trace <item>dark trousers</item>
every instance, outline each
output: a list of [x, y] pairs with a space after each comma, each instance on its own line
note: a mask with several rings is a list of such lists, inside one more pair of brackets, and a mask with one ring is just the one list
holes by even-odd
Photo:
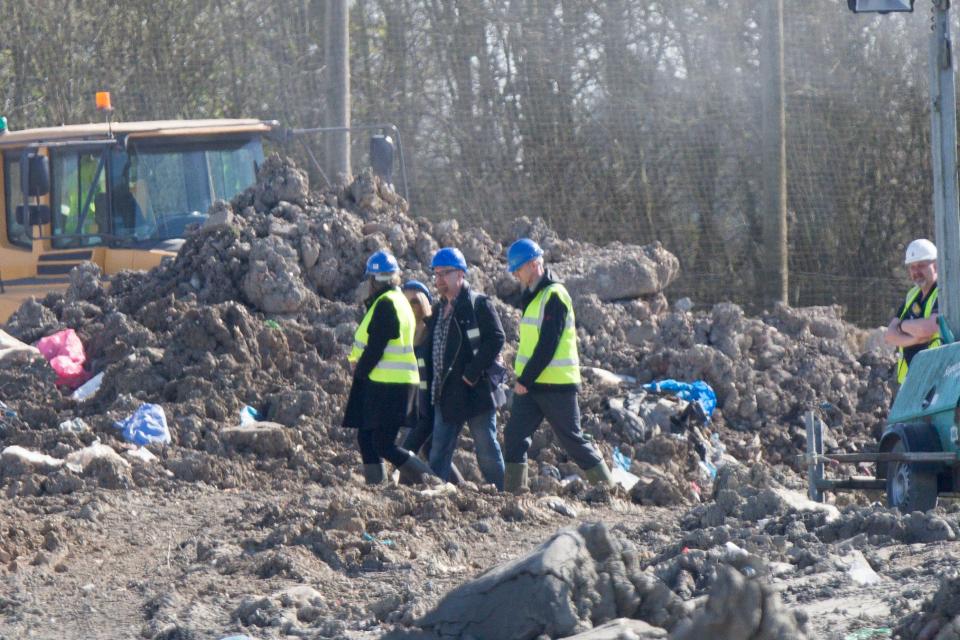
[[411, 385], [397, 384], [377, 384], [365, 386], [365, 393], [372, 393], [372, 397], [364, 398], [362, 412], [363, 417], [362, 426], [358, 431], [358, 444], [364, 464], [379, 464], [383, 458], [398, 467], [404, 464], [410, 457], [410, 452], [398, 446], [396, 441], [400, 428], [405, 424], [407, 412], [410, 406], [410, 397], [415, 387]]
[[420, 453], [422, 450], [428, 456], [432, 442], [433, 424], [433, 415], [431, 410], [427, 416], [418, 416], [413, 426], [406, 436], [403, 442], [402, 447], [414, 453]]
[[522, 395], [514, 394], [510, 418], [504, 430], [504, 458], [506, 463], [522, 463], [526, 461], [528, 450], [532, 443], [532, 437], [544, 418], [549, 422], [560, 445], [571, 459], [584, 470], [589, 469], [601, 463], [602, 458], [596, 446], [591, 442], [585, 439], [580, 426], [580, 415], [576, 390], [550, 391], [535, 390]]

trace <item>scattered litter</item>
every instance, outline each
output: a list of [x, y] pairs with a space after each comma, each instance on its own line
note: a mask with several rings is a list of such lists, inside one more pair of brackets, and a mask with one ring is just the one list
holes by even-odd
[[82, 433], [90, 430], [89, 425], [81, 418], [72, 418], [72, 419], [64, 421], [59, 424], [59, 430], [62, 432]]
[[878, 628], [866, 628], [844, 635], [843, 640], [870, 640], [874, 638], [883, 638], [892, 637], [893, 633], [892, 629], [888, 627], [880, 627]]
[[881, 581], [881, 577], [873, 570], [860, 550], [854, 550], [843, 559], [844, 562], [849, 564], [848, 574], [854, 583], [863, 586], [874, 584]]
[[611, 386], [618, 386], [622, 384], [636, 384], [637, 381], [635, 377], [622, 374], [618, 374], [608, 370], [597, 367], [588, 367], [584, 366], [582, 371], [592, 374], [597, 382]]
[[123, 438], [128, 441], [141, 446], [154, 443], [167, 444], [171, 442], [171, 438], [163, 408], [159, 405], [153, 404], [143, 404], [130, 416], [124, 420], [115, 422], [114, 427], [120, 430]]
[[576, 518], [578, 515], [578, 511], [569, 505], [561, 498], [557, 496], [548, 496], [542, 499], [541, 504], [546, 507], [562, 515], [572, 518]]
[[83, 367], [86, 357], [82, 342], [73, 329], [67, 329], [42, 338], [37, 342], [36, 347], [57, 374], [56, 384], [73, 389], [79, 386], [88, 379], [89, 374]]
[[135, 447], [137, 448], [130, 449], [126, 451], [126, 455], [131, 458], [139, 460], [145, 463], [149, 463], [157, 460], [157, 456], [144, 447]]
[[738, 560], [746, 557], [749, 555], [747, 551], [742, 548], [731, 541], [727, 541], [724, 545], [726, 552], [726, 556], [728, 560]]
[[17, 412], [11, 408], [5, 403], [2, 401], [0, 401], [0, 417], [7, 418], [14, 418], [17, 416]]
[[631, 459], [624, 455], [620, 450], [619, 445], [613, 449], [613, 460], [616, 466], [623, 470], [628, 471], [631, 469]]
[[7, 357], [18, 354], [40, 355], [40, 351], [35, 347], [29, 345], [15, 338], [4, 331], [0, 330], [0, 361], [4, 361]]
[[263, 421], [265, 418], [257, 409], [249, 405], [245, 405], [240, 412], [240, 426], [245, 426]]
[[372, 542], [385, 546], [389, 546], [390, 547], [395, 546], [395, 542], [391, 539], [380, 539], [365, 531], [362, 535], [362, 539], [365, 541]]
[[51, 470], [62, 467], [65, 461], [40, 452], [29, 450], [19, 445], [15, 445], [4, 448], [0, 455], [0, 466], [4, 469], [18, 464], [23, 467], [44, 467]]
[[705, 381], [699, 380], [692, 383], [682, 382], [671, 379], [665, 379], [643, 385], [646, 390], [657, 393], [668, 393], [688, 402], [699, 404], [708, 420], [716, 408], [717, 400], [715, 392]]
[[100, 372], [75, 390], [71, 396], [75, 401], [82, 402], [88, 399], [97, 393], [102, 383], [104, 375], [104, 372]]
[[275, 320], [269, 319], [264, 322], [265, 326], [266, 326], [271, 329], [277, 330], [281, 329], [280, 325]]
[[640, 477], [624, 469], [619, 466], [615, 466], [615, 468], [611, 470], [611, 475], [615, 483], [621, 486], [628, 492], [639, 482]]
[[77, 473], [82, 473], [85, 468], [95, 460], [100, 459], [107, 459], [128, 468], [131, 465], [125, 460], [111, 447], [96, 441], [92, 445], [71, 453], [67, 455], [65, 462], [66, 466], [71, 470]]
[[575, 482], [582, 482], [583, 479], [577, 474], [571, 474], [567, 476], [562, 478], [560, 482], [561, 486], [565, 487]]
[[426, 489], [419, 491], [420, 495], [427, 497], [432, 497], [447, 496], [456, 494], [457, 490], [456, 486], [448, 482], [445, 483], [434, 488]]

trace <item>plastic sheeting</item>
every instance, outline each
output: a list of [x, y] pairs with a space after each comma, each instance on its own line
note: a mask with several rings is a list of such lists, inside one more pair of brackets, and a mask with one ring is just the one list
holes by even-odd
[[56, 385], [74, 389], [83, 384], [89, 377], [89, 373], [83, 368], [86, 358], [83, 344], [73, 329], [67, 329], [40, 339], [36, 344], [36, 347], [51, 366], [57, 374]]
[[120, 430], [123, 438], [128, 441], [141, 446], [154, 443], [167, 444], [171, 442], [171, 437], [164, 411], [162, 406], [154, 404], [143, 404], [130, 416], [124, 420], [115, 422], [114, 427]]

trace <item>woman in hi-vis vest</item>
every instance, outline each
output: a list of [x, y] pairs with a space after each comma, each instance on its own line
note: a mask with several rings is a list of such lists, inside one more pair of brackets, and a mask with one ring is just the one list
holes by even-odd
[[358, 443], [363, 463], [363, 473], [366, 484], [381, 484], [387, 477], [384, 459], [399, 468], [402, 478], [410, 482], [421, 482], [424, 474], [432, 475], [429, 467], [410, 452], [398, 446], [396, 440], [399, 430], [405, 423], [418, 389], [419, 376], [414, 347], [415, 317], [408, 301], [399, 288], [399, 269], [396, 259], [386, 251], [380, 250], [371, 255], [366, 264], [365, 274], [369, 288], [366, 304], [367, 310], [354, 336], [354, 343], [348, 359], [353, 369], [353, 381], [344, 416], [343, 426], [358, 429]]

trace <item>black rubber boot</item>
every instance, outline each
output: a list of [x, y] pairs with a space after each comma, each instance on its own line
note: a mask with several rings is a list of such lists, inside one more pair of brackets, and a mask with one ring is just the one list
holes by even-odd
[[363, 474], [366, 485], [378, 485], [383, 483], [386, 478], [386, 467], [385, 463], [380, 463], [376, 464], [363, 464]]
[[411, 454], [407, 461], [398, 468], [400, 474], [401, 482], [408, 484], [416, 484], [424, 482], [424, 476], [435, 476], [430, 467], [416, 456]]

